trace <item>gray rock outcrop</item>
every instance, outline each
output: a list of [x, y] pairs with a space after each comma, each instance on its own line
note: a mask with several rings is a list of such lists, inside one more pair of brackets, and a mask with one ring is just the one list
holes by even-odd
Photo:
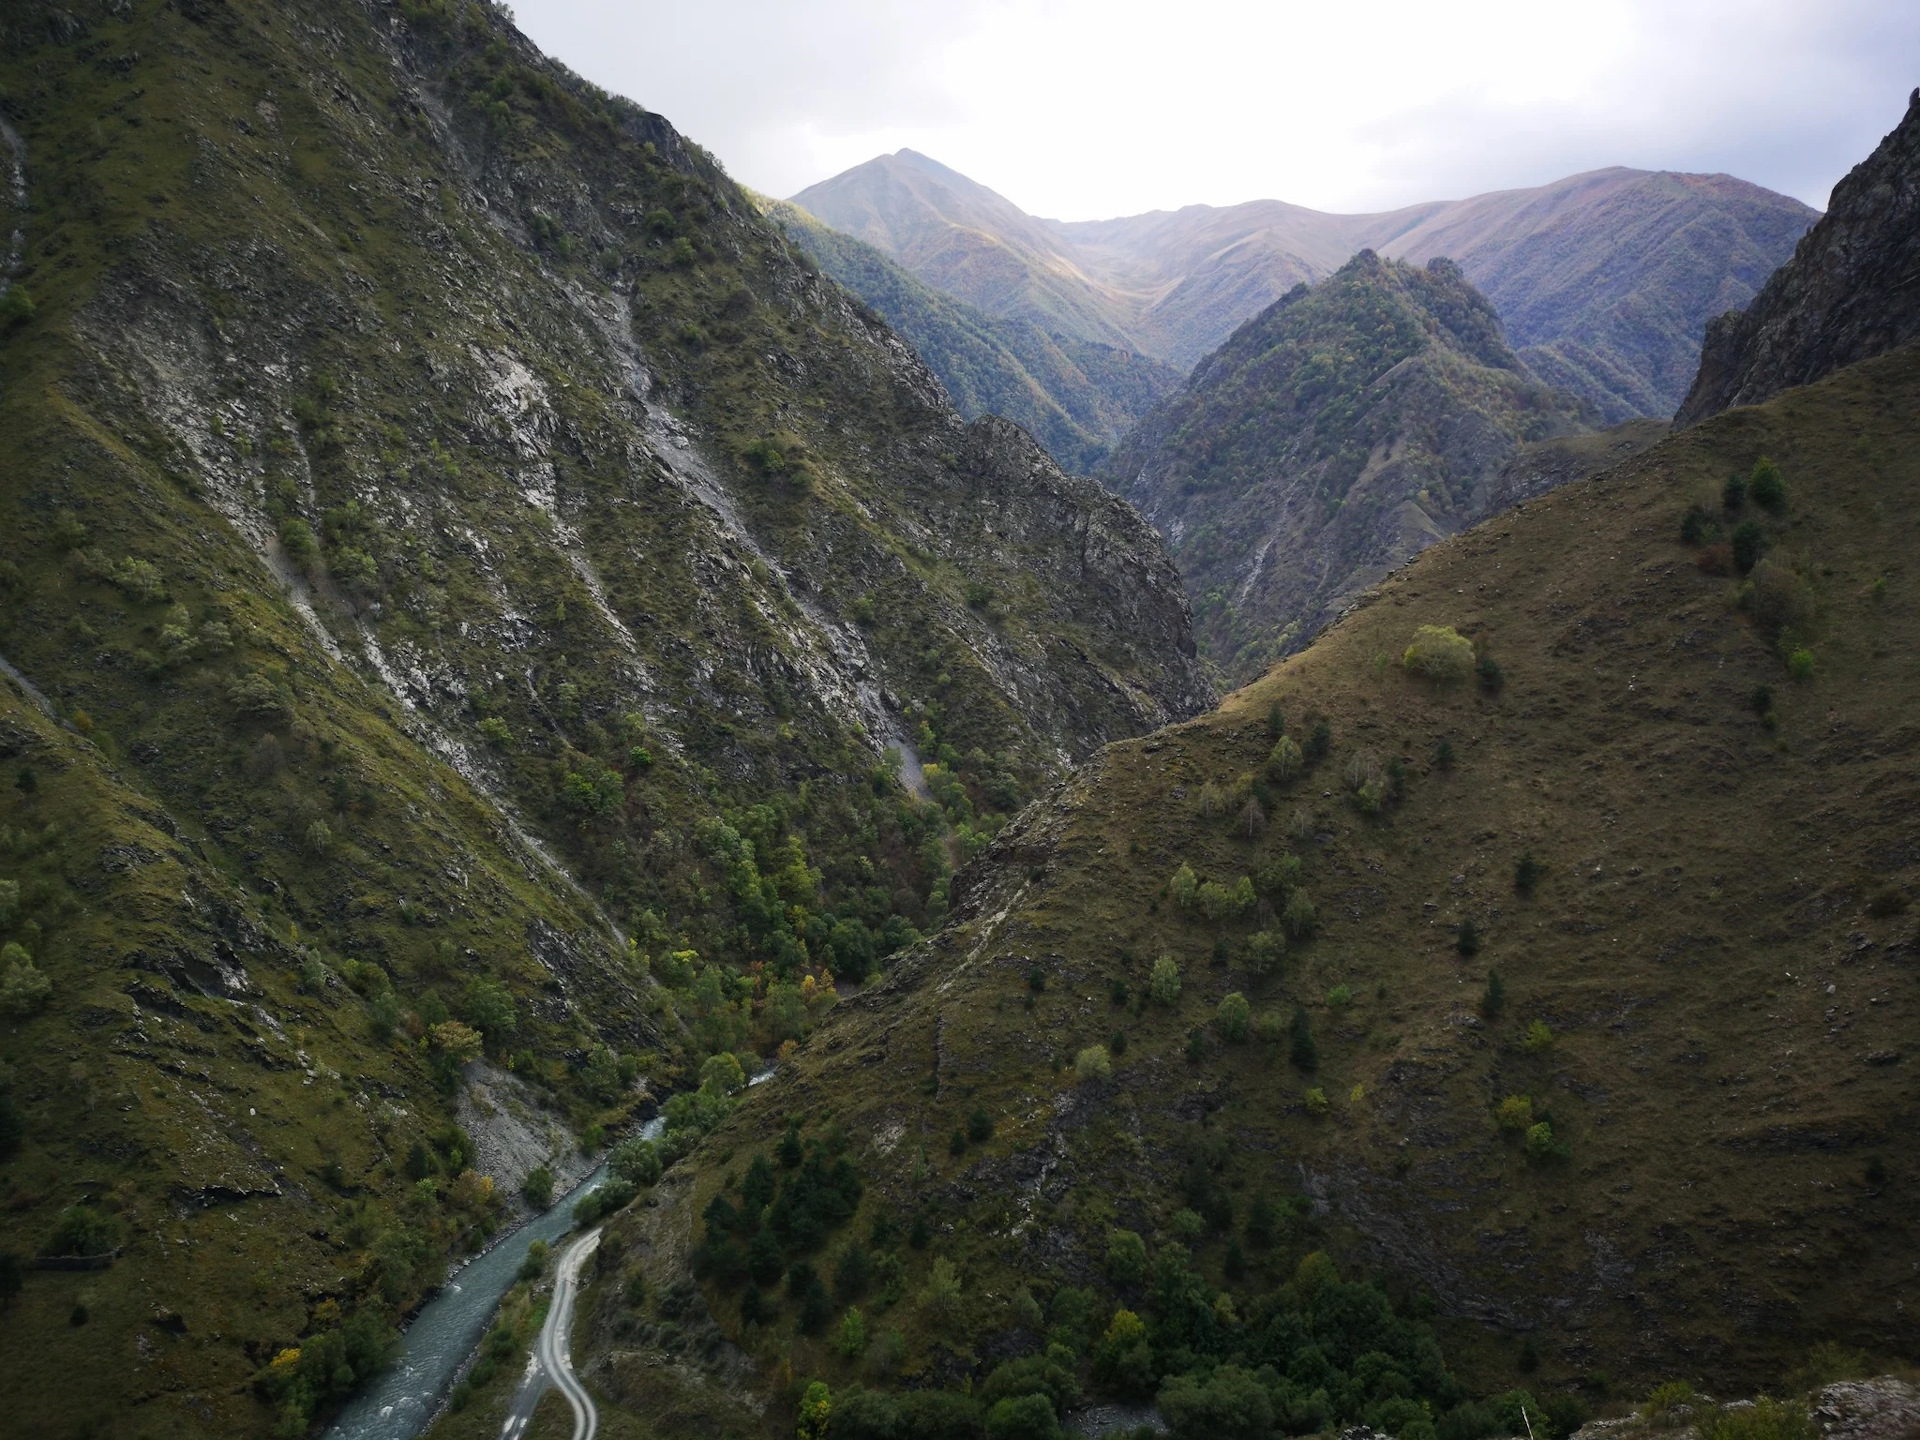
[[1833, 371], [1920, 339], [1920, 89], [1914, 90], [1902, 122], [1834, 190], [1829, 211], [1800, 242], [1791, 261], [1776, 271], [1746, 311], [1725, 313], [1708, 324], [1698, 375], [1674, 420], [1676, 427], [1687, 427], [1731, 407], [1756, 404], [1786, 388], [1813, 383]]

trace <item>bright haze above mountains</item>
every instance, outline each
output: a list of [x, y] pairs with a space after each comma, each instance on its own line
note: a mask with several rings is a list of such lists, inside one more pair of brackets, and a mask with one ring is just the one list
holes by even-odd
[[1326, 211], [1374, 211], [1547, 181], [1608, 166], [1735, 175], [1823, 209], [1829, 187], [1874, 143], [1920, 74], [1920, 7], [1903, 0], [1595, 0], [1577, 7], [1494, 0], [1451, 6], [1392, 0], [1366, 7], [1200, 0], [1173, 9], [1141, 0], [954, 0], [936, 7], [899, 0], [718, 0], [699, 7], [657, 0], [518, 0], [516, 18], [531, 38], [590, 79], [660, 112], [715, 153], [738, 179], [768, 194], [787, 195], [879, 154], [912, 147], [988, 184], [1030, 214], [1077, 220], [1272, 197]]

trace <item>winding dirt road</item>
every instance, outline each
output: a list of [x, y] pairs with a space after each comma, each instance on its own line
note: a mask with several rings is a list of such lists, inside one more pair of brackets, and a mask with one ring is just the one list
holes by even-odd
[[571, 1370], [568, 1339], [580, 1268], [599, 1243], [601, 1232], [597, 1227], [572, 1243], [560, 1255], [556, 1265], [554, 1291], [545, 1322], [531, 1354], [528, 1369], [503, 1425], [502, 1440], [516, 1440], [525, 1430], [549, 1383], [560, 1389], [574, 1413], [573, 1440], [594, 1440], [597, 1430], [597, 1410], [588, 1392]]

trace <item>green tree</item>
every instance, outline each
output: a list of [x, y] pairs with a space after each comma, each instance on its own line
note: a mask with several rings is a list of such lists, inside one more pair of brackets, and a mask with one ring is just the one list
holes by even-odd
[[1176, 907], [1184, 911], [1192, 908], [1195, 903], [1199, 887], [1199, 881], [1190, 864], [1183, 861], [1173, 874], [1168, 885], [1169, 894]]
[[1780, 469], [1772, 459], [1763, 456], [1756, 462], [1747, 487], [1747, 494], [1756, 504], [1771, 512], [1777, 513], [1784, 508], [1786, 500], [1786, 490]]
[[1490, 1020], [1496, 1018], [1504, 1008], [1506, 998], [1504, 981], [1497, 971], [1490, 970], [1479, 1006], [1480, 1012], [1483, 1017]]
[[733, 1095], [746, 1088], [747, 1078], [737, 1057], [731, 1053], [723, 1052], [708, 1057], [701, 1067], [701, 1090], [710, 1095]]
[[1264, 976], [1276, 968], [1285, 952], [1285, 937], [1283, 931], [1275, 929], [1265, 929], [1254, 932], [1247, 938], [1245, 964], [1249, 973], [1256, 976]]
[[1316, 1069], [1318, 1061], [1317, 1046], [1312, 1032], [1310, 1017], [1304, 1007], [1296, 1006], [1290, 1026], [1290, 1061], [1296, 1068], [1310, 1073]]
[[1273, 745], [1266, 762], [1266, 770], [1269, 778], [1277, 784], [1285, 784], [1298, 776], [1304, 767], [1304, 755], [1298, 744], [1290, 737], [1283, 736]]
[[1182, 979], [1179, 965], [1170, 954], [1163, 954], [1154, 963], [1151, 973], [1149, 991], [1153, 999], [1162, 1005], [1171, 1006], [1177, 1003], [1182, 989]]
[[1135, 1231], [1115, 1228], [1108, 1231], [1105, 1265], [1107, 1276], [1118, 1284], [1137, 1284], [1145, 1277], [1147, 1256], [1143, 1238]]
[[51, 1256], [88, 1256], [107, 1253], [120, 1243], [120, 1225], [117, 1218], [89, 1204], [83, 1203], [70, 1206], [62, 1211], [42, 1253]]
[[1496, 1111], [1496, 1121], [1501, 1130], [1525, 1132], [1534, 1124], [1532, 1101], [1526, 1095], [1509, 1095], [1502, 1100]]
[[814, 1381], [807, 1386], [799, 1406], [796, 1433], [798, 1440], [826, 1440], [832, 1415], [832, 1401], [830, 1388], [824, 1381]]
[[920, 1303], [929, 1320], [937, 1327], [943, 1327], [951, 1321], [957, 1312], [962, 1292], [961, 1280], [952, 1260], [940, 1255], [933, 1260], [927, 1281], [920, 1293]]
[[26, 949], [15, 942], [7, 942], [0, 950], [0, 1012], [18, 1018], [24, 1018], [38, 1012], [47, 1002], [53, 988], [51, 980], [34, 965]]
[[1533, 1019], [1528, 1025], [1522, 1043], [1524, 1049], [1529, 1053], [1542, 1053], [1553, 1045], [1555, 1038], [1553, 1031], [1545, 1022], [1539, 1019]]
[[485, 1036], [487, 1042], [496, 1047], [503, 1045], [517, 1030], [517, 1012], [511, 993], [497, 980], [487, 977], [476, 977], [467, 986], [462, 1007], [462, 1017]]
[[581, 1086], [590, 1097], [603, 1102], [615, 1099], [621, 1088], [618, 1059], [609, 1046], [601, 1045], [593, 1049], [581, 1074]]
[[1109, 1051], [1105, 1046], [1098, 1044], [1085, 1047], [1078, 1052], [1075, 1062], [1076, 1077], [1081, 1083], [1105, 1079], [1111, 1075], [1112, 1067]]
[[1417, 628], [1402, 657], [1403, 668], [1409, 673], [1424, 677], [1439, 685], [1448, 685], [1465, 679], [1473, 672], [1474, 656], [1472, 642], [1451, 627], [1424, 625]]
[[1251, 1017], [1251, 1006], [1241, 992], [1231, 992], [1221, 1000], [1217, 1013], [1217, 1023], [1228, 1040], [1239, 1041], [1246, 1037]]
[[540, 1165], [529, 1172], [522, 1184], [522, 1195], [534, 1209], [543, 1211], [551, 1205], [555, 1186], [554, 1178], [548, 1166]]
[[1289, 896], [1281, 918], [1285, 932], [1292, 939], [1301, 941], [1311, 938], [1317, 929], [1317, 909], [1304, 890], [1295, 890]]
[[1035, 1393], [1004, 1398], [994, 1403], [987, 1413], [986, 1432], [989, 1440], [1057, 1440], [1061, 1433], [1052, 1402], [1047, 1395]]
[[842, 1357], [850, 1360], [859, 1358], [867, 1349], [867, 1333], [863, 1313], [856, 1307], [849, 1307], [842, 1318], [838, 1336], [837, 1347]]
[[1457, 953], [1464, 957], [1470, 957], [1478, 952], [1480, 942], [1477, 929], [1471, 917], [1462, 920], [1456, 930], [1455, 945]]
[[1525, 1148], [1529, 1159], [1544, 1160], [1554, 1156], [1557, 1149], [1555, 1136], [1550, 1123], [1543, 1120], [1531, 1125], [1525, 1132]]
[[756, 1285], [770, 1287], [778, 1283], [784, 1268], [784, 1258], [779, 1240], [770, 1228], [763, 1227], [754, 1234], [748, 1246], [746, 1260], [747, 1274]]

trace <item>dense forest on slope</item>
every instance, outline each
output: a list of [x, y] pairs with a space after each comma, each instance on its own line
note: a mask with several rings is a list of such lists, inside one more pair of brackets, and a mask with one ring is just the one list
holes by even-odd
[[996, 414], [1024, 427], [1070, 473], [1089, 473], [1156, 402], [1178, 387], [1179, 375], [1169, 366], [1116, 346], [1051, 334], [1025, 318], [997, 318], [929, 287], [874, 247], [828, 227], [788, 202], [768, 202], [769, 212], [798, 246], [838, 283], [875, 309], [933, 370], [964, 417]]
[[1138, 504], [1167, 537], [1195, 605], [1203, 648], [1225, 678], [1242, 683], [1311, 639], [1350, 599], [1415, 552], [1487, 514], [1494, 477], [1518, 444], [1579, 429], [1592, 418], [1572, 398], [1540, 385], [1507, 348], [1494, 310], [1447, 260], [1417, 268], [1364, 252], [1319, 286], [1298, 288], [1242, 327], [1125, 441], [1102, 471], [1109, 485]]
[[495, 1165], [461, 1079], [479, 1067], [588, 1143], [667, 1089], [721, 1076], [700, 1109], [674, 1111], [681, 1142], [724, 1110], [744, 1057], [805, 1037], [835, 995], [942, 918], [951, 871], [1075, 757], [1209, 704], [1177, 579], [1149, 526], [1093, 483], [1067, 477], [1014, 425], [963, 422], [906, 345], [799, 256], [712, 160], [659, 117], [597, 91], [537, 54], [494, 7], [442, 0], [308, 5], [20, 3], [0, 18], [0, 91], [19, 245], [0, 304], [0, 509], [5, 787], [0, 788], [1, 1275], [50, 1250], [5, 1312], [0, 1405], [34, 1433], [293, 1433], [388, 1356], [395, 1320], [513, 1214], [530, 1159]]

